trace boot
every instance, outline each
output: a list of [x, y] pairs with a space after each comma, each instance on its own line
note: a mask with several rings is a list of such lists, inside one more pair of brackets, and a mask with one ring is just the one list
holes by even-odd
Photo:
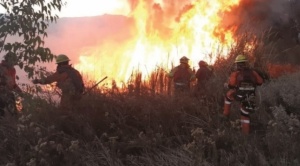
[[241, 123], [242, 133], [246, 135], [248, 135], [250, 132], [250, 118], [245, 116], [241, 116]]
[[228, 118], [230, 113], [231, 106], [231, 102], [225, 100], [224, 105], [223, 115]]

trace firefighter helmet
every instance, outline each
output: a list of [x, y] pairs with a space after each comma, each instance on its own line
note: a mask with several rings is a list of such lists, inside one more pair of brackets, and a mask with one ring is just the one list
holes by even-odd
[[208, 66], [207, 62], [206, 62], [202, 60], [201, 61], [200, 60], [198, 64], [200, 65], [198, 66]]
[[188, 63], [189, 60], [190, 59], [185, 56], [184, 56], [180, 58], [180, 63]]
[[61, 54], [57, 56], [56, 59], [56, 64], [64, 62], [67, 62], [71, 60], [66, 56], [67, 55]]
[[248, 60], [246, 56], [244, 55], [238, 55], [235, 60], [235, 63], [248, 62]]

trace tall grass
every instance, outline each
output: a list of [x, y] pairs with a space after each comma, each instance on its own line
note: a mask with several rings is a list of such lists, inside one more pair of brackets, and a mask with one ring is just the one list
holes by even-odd
[[[248, 38], [240, 38], [241, 42], [231, 50], [226, 58], [219, 56], [214, 66], [214, 75], [207, 85], [207, 100], [203, 99], [191, 94], [177, 98], [173, 97], [171, 80], [167, 78], [163, 69], [159, 68], [149, 75], [149, 81], [143, 81], [140, 72], [133, 76], [129, 84], [125, 84], [123, 88], [111, 86], [118, 89], [96, 89], [85, 95], [78, 107], [70, 112], [60, 111], [51, 100], [30, 95], [35, 92], [34, 87], [27, 88], [32, 92], [24, 97], [23, 111], [16, 117], [5, 117], [0, 120], [0, 154], [0, 165], [7, 165], [102, 165], [120, 166], [134, 165], [163, 165], [167, 166], [196, 165], [282, 165], [299, 165], [300, 159], [300, 143], [298, 139], [300, 135], [299, 108], [299, 97], [297, 93], [300, 89], [299, 77], [300, 73], [273, 78], [257, 89], [259, 109], [251, 117], [251, 133], [248, 137], [241, 133], [240, 128], [238, 104], [233, 104], [232, 113], [229, 119], [225, 120], [219, 116], [222, 112], [225, 89], [223, 85], [232, 69], [232, 64], [236, 54], [245, 53], [250, 56], [253, 63], [257, 58], [265, 59], [264, 54], [259, 54], [259, 49], [264, 50], [260, 44], [253, 44], [250, 51], [248, 45], [242, 42]], [[256, 49], [255, 57], [252, 51]]]

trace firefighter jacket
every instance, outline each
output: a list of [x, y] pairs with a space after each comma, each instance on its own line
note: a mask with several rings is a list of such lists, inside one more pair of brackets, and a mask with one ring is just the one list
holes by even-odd
[[18, 93], [22, 93], [22, 92], [21, 88], [17, 85], [16, 80], [16, 69], [12, 66], [7, 65], [5, 61], [2, 61], [0, 64], [0, 75], [2, 78], [0, 79], [4, 79], [2, 81], [6, 88], [7, 89], [10, 91], [13, 91]]
[[207, 81], [212, 75], [212, 70], [210, 69], [206, 66], [201, 66], [197, 71], [196, 73], [197, 83], [198, 86], [204, 86]]
[[55, 82], [57, 82], [57, 87], [61, 89], [62, 91], [62, 96], [67, 95], [71, 96], [80, 95], [82, 94], [84, 86], [83, 83], [82, 78], [79, 72], [70, 65], [58, 65], [57, 69], [55, 73], [43, 79], [39, 80], [39, 83], [42, 84], [49, 84]]
[[190, 81], [194, 81], [196, 78], [194, 73], [188, 64], [184, 63], [181, 63], [181, 64], [171, 70], [171, 72], [167, 75], [171, 78], [173, 78], [174, 83], [177, 84], [184, 84], [186, 85], [190, 83]]
[[231, 89], [235, 89], [240, 87], [241, 85], [242, 87], [242, 83], [246, 82], [248, 83], [252, 83], [252, 84], [255, 88], [257, 85], [261, 85], [263, 83], [263, 79], [255, 70], [249, 69], [245, 69], [243, 70], [239, 70], [232, 72], [229, 78], [228, 85], [229, 88]]

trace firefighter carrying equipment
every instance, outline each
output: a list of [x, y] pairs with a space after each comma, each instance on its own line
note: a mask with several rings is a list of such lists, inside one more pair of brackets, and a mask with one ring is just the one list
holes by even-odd
[[181, 64], [177, 66], [170, 71], [167, 76], [170, 78], [173, 78], [175, 97], [183, 93], [180, 92], [184, 92], [185, 93], [190, 91], [190, 82], [195, 80], [196, 78], [194, 73], [188, 64], [189, 63], [179, 63]]
[[[261, 85], [263, 82], [263, 80], [259, 74], [254, 70], [248, 68], [244, 68], [241, 70], [239, 70], [232, 72], [229, 78], [228, 85], [229, 90], [226, 94], [225, 98], [224, 105], [223, 115], [227, 117], [229, 116], [230, 112], [231, 104], [233, 100], [239, 101], [240, 105], [242, 131], [244, 134], [248, 134], [250, 130], [250, 117], [249, 115], [254, 112], [256, 108], [255, 101], [255, 90], [257, 85]], [[243, 63], [247, 62], [247, 58], [241, 56], [236, 58], [237, 65], [239, 63]]]
[[209, 80], [213, 75], [213, 71], [212, 70], [205, 61], [200, 61], [199, 64], [199, 68], [196, 72], [195, 77], [196, 75], [197, 83], [195, 89], [196, 94], [200, 97], [200, 96], [203, 97], [208, 94], [209, 90], [208, 86]]
[[246, 111], [251, 113], [254, 112], [255, 108], [256, 108], [255, 103], [255, 94], [256, 86], [262, 84], [262, 80], [261, 79], [255, 71], [251, 70], [247, 69], [249, 70], [244, 70], [237, 72], [236, 79], [235, 87], [233, 86], [235, 90], [234, 99], [237, 101], [239, 101]]
[[71, 60], [68, 58], [69, 57], [63, 54], [61, 54], [57, 56], [56, 59], [56, 64], [62, 63], [63, 62], [67, 62]]
[[81, 75], [79, 72], [79, 71], [72, 67], [63, 67], [62, 69], [62, 67], [57, 69], [57, 72], [62, 73], [66, 72], [69, 77], [70, 78], [73, 85], [74, 85], [76, 94], [83, 94], [83, 93], [85, 89], [85, 88], [82, 76]]
[[57, 82], [57, 87], [62, 90], [61, 97], [60, 105], [59, 107], [63, 110], [73, 110], [78, 104], [84, 90], [84, 86], [82, 78], [79, 72], [70, 65], [68, 64], [63, 64], [57, 66], [56, 72], [51, 75], [47, 76], [46, 78], [34, 80], [33, 83], [45, 84], [49, 84], [55, 82]]
[[167, 75], [171, 78], [173, 78], [174, 83], [188, 85], [189, 87], [190, 82], [195, 80], [196, 78], [194, 73], [191, 69], [188, 64], [184, 63], [182, 63], [178, 66], [177, 66], [171, 70], [171, 72]]

